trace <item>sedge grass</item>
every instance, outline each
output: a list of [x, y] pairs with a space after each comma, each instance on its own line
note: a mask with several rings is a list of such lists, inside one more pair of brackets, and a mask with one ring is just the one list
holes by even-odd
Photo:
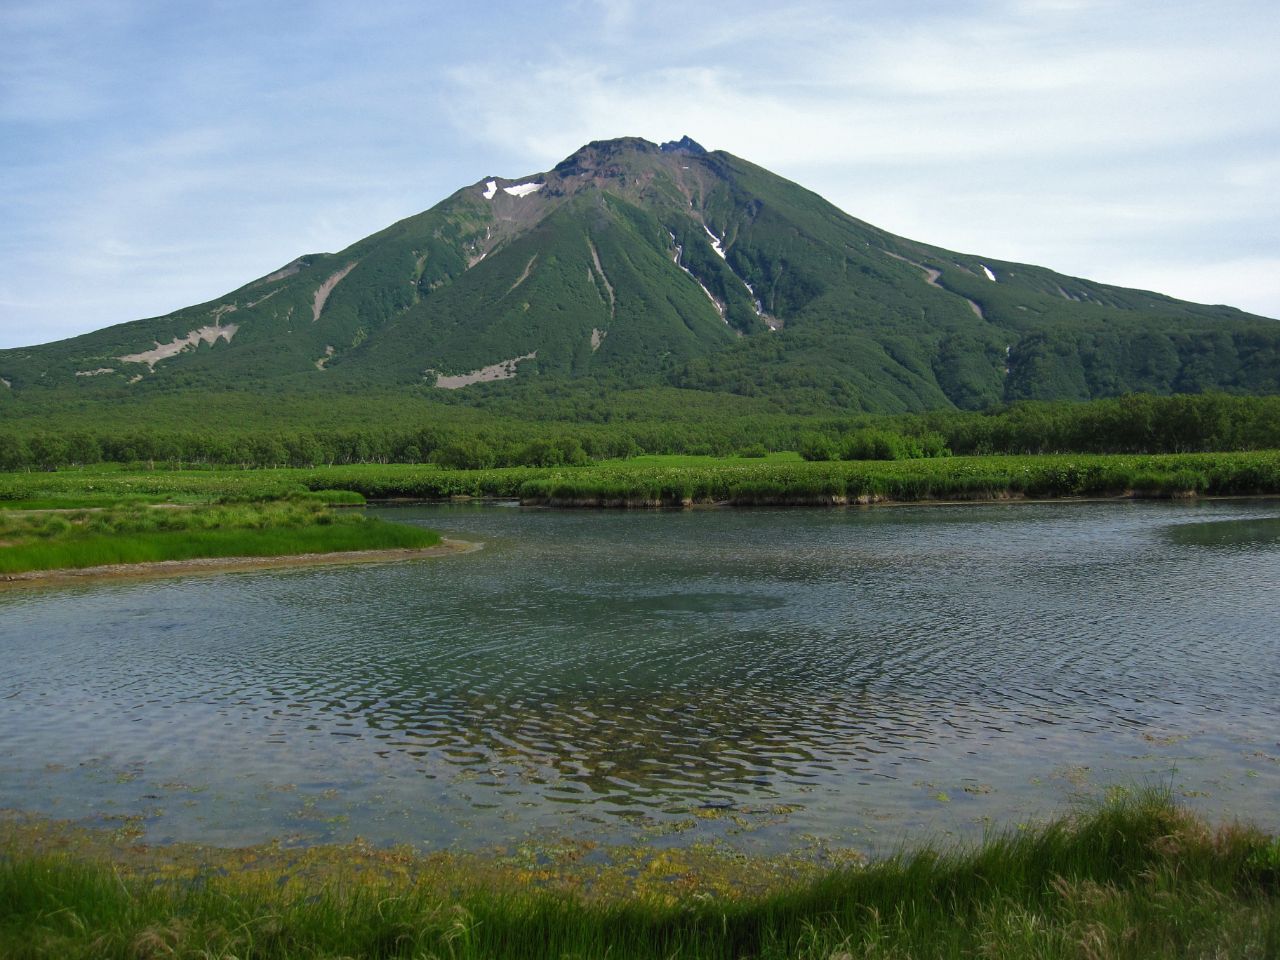
[[845, 502], [959, 500], [1022, 498], [1280, 495], [1280, 450], [1227, 453], [1144, 455], [1011, 455], [891, 461], [805, 461], [781, 454], [769, 458], [647, 457], [574, 466], [447, 470], [432, 465], [372, 464], [296, 469], [159, 471], [88, 470], [0, 474], [0, 502], [60, 501], [66, 505], [124, 502], [234, 502], [318, 498], [338, 504], [344, 494], [379, 499], [513, 498], [527, 502], [585, 506], [672, 506], [689, 503], [762, 504], [825, 504]]
[[1280, 494], [1280, 453], [1273, 451], [1222, 454], [989, 456], [899, 461], [824, 461], [674, 458], [654, 462], [616, 461], [573, 467], [452, 470], [404, 465], [373, 465], [294, 472], [298, 482], [311, 486], [325, 485], [353, 489], [370, 498], [507, 497], [527, 502], [572, 506], [672, 506], [691, 503], [756, 504], [825, 504], [851, 502], [1007, 499], [1012, 498], [1221, 496]]
[[68, 512], [0, 515], [0, 573], [13, 574], [34, 571], [209, 558], [282, 556], [320, 553], [428, 547], [441, 542], [436, 532], [370, 518], [358, 513], [332, 511], [316, 500], [263, 504], [252, 503], [171, 509], [142, 506]]
[[0, 864], [0, 955], [16, 958], [236, 957], [243, 958], [380, 957], [493, 958], [822, 958], [984, 957], [1021, 958], [1275, 957], [1280, 949], [1280, 847], [1275, 839], [1242, 827], [1211, 829], [1158, 794], [1142, 794], [1074, 818], [989, 839], [976, 849], [945, 851], [923, 849], [868, 866], [836, 870], [761, 894], [684, 897], [653, 891], [604, 898], [524, 889], [509, 884], [467, 885], [425, 870], [393, 883], [352, 870], [300, 889], [282, 875], [212, 869], [178, 882], [131, 876], [126, 866], [11, 850]]

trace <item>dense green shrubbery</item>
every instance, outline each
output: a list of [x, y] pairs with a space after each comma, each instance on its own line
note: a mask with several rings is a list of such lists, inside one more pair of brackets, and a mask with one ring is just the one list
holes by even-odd
[[881, 429], [866, 429], [856, 431], [845, 438], [840, 449], [841, 460], [898, 460], [948, 456], [951, 452], [940, 435], [932, 432], [915, 435], [903, 434]]
[[650, 394], [654, 407], [599, 407], [589, 398], [572, 393], [537, 405], [542, 420], [523, 419], [520, 405], [500, 406], [476, 420], [475, 411], [426, 426], [384, 426], [316, 431], [304, 429], [260, 433], [226, 427], [199, 432], [153, 430], [27, 431], [0, 427], [0, 471], [48, 470], [102, 463], [272, 467], [381, 463], [435, 463], [448, 469], [483, 469], [514, 466], [557, 466], [650, 454], [728, 455], [763, 450], [798, 450], [806, 460], [893, 459], [991, 453], [1161, 453], [1280, 449], [1280, 397], [1237, 397], [1215, 394], [1160, 397], [1139, 395], [1086, 403], [1024, 403], [980, 413], [953, 411], [893, 416], [799, 416], [747, 413], [712, 398], [680, 395], [681, 406], [663, 393]]
[[458, 470], [475, 470], [491, 468], [494, 464], [495, 454], [491, 447], [482, 440], [475, 438], [462, 438], [448, 443], [436, 450], [432, 457], [433, 461], [444, 468]]
[[824, 435], [811, 433], [803, 436], [797, 445], [797, 449], [801, 457], [806, 461], [826, 461], [837, 459], [839, 451], [835, 442], [830, 438]]
[[943, 435], [948, 445], [956, 454], [1070, 452], [1125, 453], [1169, 453], [1280, 448], [1280, 397], [1242, 397], [1219, 394], [1169, 396], [1132, 395], [1080, 404], [1054, 403], [1023, 403], [978, 414], [939, 412], [907, 419], [918, 429], [933, 430]]
[[554, 439], [538, 438], [516, 451], [512, 459], [514, 465], [549, 467], [547, 466], [580, 465], [587, 463], [590, 459], [579, 441], [572, 437], [559, 437]]

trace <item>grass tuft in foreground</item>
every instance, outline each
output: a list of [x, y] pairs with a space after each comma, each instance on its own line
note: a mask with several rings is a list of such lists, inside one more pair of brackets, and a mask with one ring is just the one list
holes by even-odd
[[331, 511], [320, 498], [266, 503], [238, 503], [191, 507], [118, 506], [104, 509], [33, 513], [0, 512], [0, 574], [201, 558], [284, 556], [315, 553], [427, 547], [441, 542], [436, 532], [366, 517], [361, 513]]
[[1158, 794], [1125, 797], [1088, 815], [991, 839], [974, 851], [944, 852], [925, 850], [866, 867], [846, 868], [764, 894], [741, 898], [648, 896], [604, 899], [502, 886], [457, 890], [422, 871], [414, 881], [393, 883], [356, 873], [301, 891], [286, 879], [215, 871], [180, 882], [123, 878], [112, 865], [12, 852], [0, 864], [0, 955], [12, 958], [238, 957], [243, 958], [375, 957], [506, 958], [836, 958], [967, 957], [1036, 958], [1269, 957], [1280, 955], [1280, 844], [1256, 831], [1232, 826], [1214, 831]]

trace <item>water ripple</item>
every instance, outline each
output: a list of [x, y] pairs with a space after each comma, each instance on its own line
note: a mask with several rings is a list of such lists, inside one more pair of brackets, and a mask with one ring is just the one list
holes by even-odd
[[1218, 503], [704, 512], [677, 515], [420, 508], [391, 515], [488, 541], [486, 551], [445, 562], [268, 572], [0, 595], [1, 805], [65, 812], [128, 808], [146, 788], [179, 783], [194, 792], [165, 810], [165, 830], [203, 838], [233, 833], [236, 818], [253, 817], [241, 837], [295, 830], [301, 806], [319, 835], [394, 830], [381, 838], [479, 841], [587, 810], [626, 832], [636, 810], [658, 819], [785, 801], [794, 829], [833, 834], [870, 830], [886, 810], [919, 816], [949, 790], [1004, 794], [1010, 804], [1061, 769], [1074, 787], [1091, 767], [1128, 780], [1189, 766], [1201, 782], [1248, 783], [1230, 795], [1232, 810], [1274, 811], [1280, 790], [1276, 744], [1280, 554], [1275, 505]]

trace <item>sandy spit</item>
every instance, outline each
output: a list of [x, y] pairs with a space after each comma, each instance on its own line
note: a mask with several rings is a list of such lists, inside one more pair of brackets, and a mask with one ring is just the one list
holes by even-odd
[[259, 557], [225, 557], [107, 565], [83, 568], [30, 571], [12, 574], [0, 574], [0, 589], [7, 585], [45, 585], [139, 578], [181, 576], [193, 574], [234, 572], [276, 568], [398, 562], [474, 552], [484, 544], [443, 538], [441, 544], [432, 547], [340, 552]]

